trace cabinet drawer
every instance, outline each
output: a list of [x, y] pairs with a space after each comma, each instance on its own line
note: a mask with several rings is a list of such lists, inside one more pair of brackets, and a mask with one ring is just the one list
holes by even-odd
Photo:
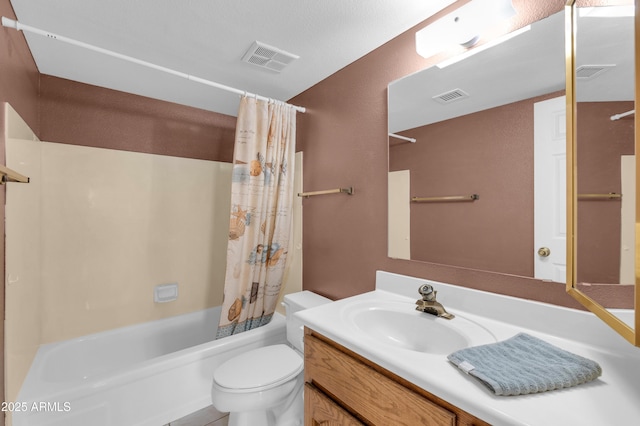
[[400, 425], [453, 426], [457, 423], [455, 414], [435, 404], [348, 355], [307, 333], [305, 337], [305, 378], [336, 400], [351, 412], [357, 413], [368, 425]]
[[305, 406], [304, 410], [305, 414], [305, 426], [365, 426], [346, 411], [311, 385], [306, 384], [304, 394]]

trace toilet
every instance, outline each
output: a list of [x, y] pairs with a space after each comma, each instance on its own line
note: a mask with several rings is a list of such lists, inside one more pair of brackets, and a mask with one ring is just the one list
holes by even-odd
[[293, 316], [296, 312], [331, 302], [331, 300], [309, 291], [303, 291], [284, 296], [283, 304], [286, 311], [286, 331], [288, 344], [271, 345], [248, 351], [223, 363], [215, 370], [211, 396], [213, 406], [221, 412], [229, 412], [228, 426], [298, 426], [303, 424], [303, 389], [304, 385], [303, 368], [303, 324]]

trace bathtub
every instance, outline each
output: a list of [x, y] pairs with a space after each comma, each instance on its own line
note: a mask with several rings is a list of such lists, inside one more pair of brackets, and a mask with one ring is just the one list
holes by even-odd
[[285, 318], [276, 312], [268, 325], [219, 340], [214, 340], [220, 311], [220, 306], [202, 311], [107, 331], [70, 340], [41, 346], [38, 351], [12, 410], [13, 426], [161, 426], [211, 404], [210, 395], [213, 373], [217, 366], [230, 358], [247, 350], [267, 345], [286, 342]]

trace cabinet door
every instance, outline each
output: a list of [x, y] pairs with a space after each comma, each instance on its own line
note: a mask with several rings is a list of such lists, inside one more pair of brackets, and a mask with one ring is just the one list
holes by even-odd
[[341, 407], [334, 402], [314, 387], [306, 383], [304, 392], [305, 407], [304, 411], [305, 415], [305, 426], [362, 426], [363, 424], [356, 419]]
[[342, 406], [348, 407], [368, 424], [380, 426], [411, 426], [415, 425], [432, 426], [453, 426], [457, 425], [456, 414], [430, 401], [334, 347], [311, 335], [305, 335], [305, 380], [314, 384], [323, 390]]

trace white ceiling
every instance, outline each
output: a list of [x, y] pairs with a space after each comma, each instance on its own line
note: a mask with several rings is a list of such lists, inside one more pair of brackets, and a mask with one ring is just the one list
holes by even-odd
[[[275, 99], [288, 100], [451, 4], [453, 0], [196, 0], [11, 0], [16, 16], [21, 23], [205, 79]], [[34, 34], [24, 33], [40, 73], [236, 116], [239, 96], [216, 89]], [[241, 61], [243, 55], [255, 40], [301, 56], [278, 75]]]

